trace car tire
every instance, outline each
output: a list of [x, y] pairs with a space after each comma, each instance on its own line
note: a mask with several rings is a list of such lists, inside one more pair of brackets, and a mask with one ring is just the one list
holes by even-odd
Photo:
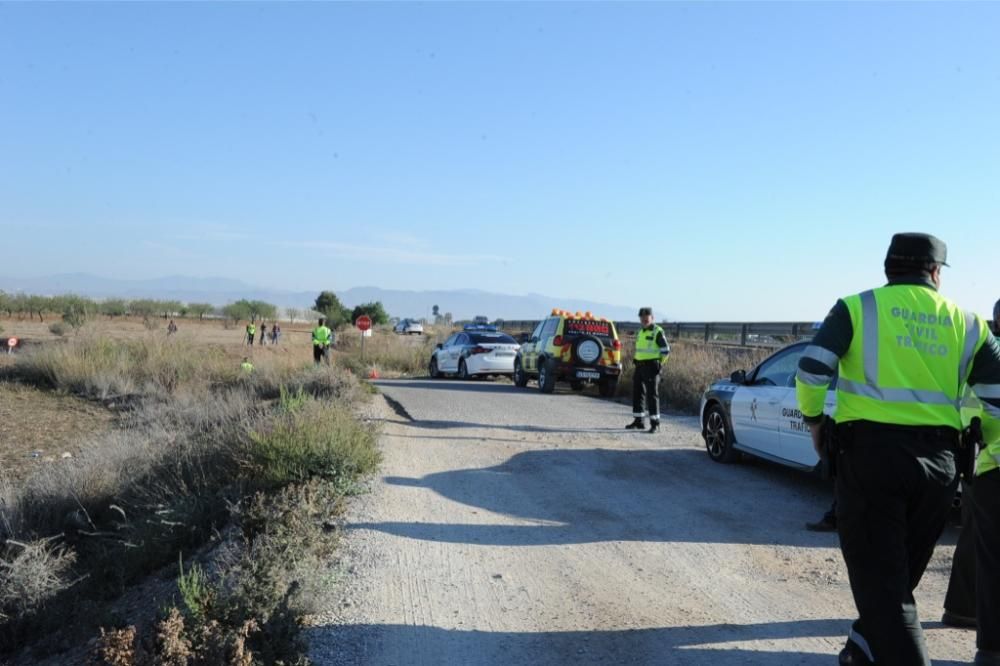
[[572, 381], [570, 384], [571, 390], [576, 391], [574, 392], [579, 392], [584, 390], [585, 386], [584, 382], [580, 381]]
[[515, 359], [513, 377], [512, 376], [513, 382], [517, 387], [522, 388], [526, 387], [528, 383], [528, 377], [521, 364], [520, 359]]
[[548, 359], [540, 359], [539, 366], [538, 382], [539, 388], [542, 393], [553, 393], [555, 388], [556, 379], [552, 362]]
[[703, 435], [705, 440], [707, 452], [712, 460], [719, 463], [732, 463], [739, 460], [739, 453], [733, 446], [734, 441], [731, 427], [728, 419], [722, 407], [717, 404], [713, 404], [707, 409], [703, 426]]
[[464, 359], [459, 362], [457, 378], [464, 380], [468, 380], [471, 379], [471, 375], [469, 374], [468, 369], [466, 363]]
[[429, 374], [432, 379], [438, 379], [442, 377], [443, 373], [439, 370], [436, 357], [432, 357], [429, 363]]
[[618, 377], [602, 377], [598, 383], [598, 389], [600, 397], [609, 398], [613, 398], [616, 394], [618, 383]]

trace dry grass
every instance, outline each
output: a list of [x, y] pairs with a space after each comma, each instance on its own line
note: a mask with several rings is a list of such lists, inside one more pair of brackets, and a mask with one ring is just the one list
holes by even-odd
[[8, 382], [0, 382], [0, 473], [15, 483], [43, 466], [73, 464], [73, 459], [63, 459], [61, 455], [68, 453], [75, 457], [86, 448], [91, 437], [107, 432], [114, 426], [114, 414], [101, 406], [72, 396], [56, 394], [31, 387]]
[[336, 359], [338, 363], [356, 373], [365, 373], [374, 366], [380, 374], [388, 376], [422, 376], [426, 375], [430, 357], [435, 345], [446, 337], [451, 331], [438, 333], [432, 328], [427, 334], [419, 336], [401, 336], [384, 329], [374, 330], [372, 336], [365, 339], [364, 359], [361, 354], [361, 337], [358, 331], [345, 331], [338, 334]]

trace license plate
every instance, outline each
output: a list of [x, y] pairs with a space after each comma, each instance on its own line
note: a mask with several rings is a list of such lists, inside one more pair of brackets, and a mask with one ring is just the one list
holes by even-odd
[[581, 379], [600, 379], [600, 373], [596, 371], [581, 370], [577, 370], [575, 374], [576, 378]]

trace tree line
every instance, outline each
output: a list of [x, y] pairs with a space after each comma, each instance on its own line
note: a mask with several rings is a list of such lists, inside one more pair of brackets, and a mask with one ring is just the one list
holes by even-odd
[[[117, 298], [98, 300], [73, 294], [44, 296], [21, 293], [11, 294], [0, 291], [0, 312], [12, 317], [35, 319], [44, 322], [46, 316], [61, 316], [62, 320], [76, 328], [88, 320], [102, 315], [112, 319], [120, 317], [140, 317], [146, 319], [151, 317], [178, 318], [196, 317], [202, 321], [206, 316], [221, 317], [235, 322], [276, 320], [280, 311], [276, 305], [258, 300], [242, 299], [219, 308], [209, 303], [186, 303], [176, 300], [138, 299], [129, 300]], [[324, 291], [316, 298], [314, 311], [286, 308], [285, 313], [289, 320], [310, 317], [324, 316], [332, 327], [352, 323], [365, 313], [377, 324], [386, 324], [390, 319], [381, 302], [364, 303], [353, 308], [346, 308], [332, 291]]]

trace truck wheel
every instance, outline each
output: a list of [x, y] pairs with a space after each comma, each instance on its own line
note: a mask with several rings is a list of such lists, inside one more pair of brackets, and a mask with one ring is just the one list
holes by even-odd
[[524, 388], [528, 382], [528, 377], [521, 365], [520, 359], [515, 359], [514, 365], [513, 382], [517, 387]]
[[539, 388], [542, 393], [554, 393], [556, 377], [550, 360], [544, 359], [539, 361], [539, 369], [538, 382]]

